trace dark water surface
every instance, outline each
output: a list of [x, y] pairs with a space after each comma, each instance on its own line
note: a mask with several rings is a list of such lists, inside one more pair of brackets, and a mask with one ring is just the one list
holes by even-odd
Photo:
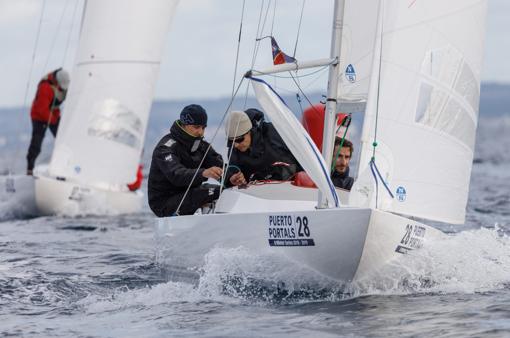
[[199, 336], [216, 337], [398, 337], [510, 337], [510, 157], [510, 119], [504, 116], [481, 119], [466, 224], [459, 227], [442, 225], [443, 230], [453, 233], [447, 239], [412, 253], [388, 267], [377, 279], [352, 285], [336, 285], [310, 273], [292, 271], [239, 248], [234, 250], [213, 249], [207, 256], [205, 265], [197, 270], [165, 263], [154, 237], [154, 217], [148, 212], [129, 216], [83, 217], [76, 218], [46, 217], [26, 219], [0, 207], [0, 336], [49, 337], [171, 337]]

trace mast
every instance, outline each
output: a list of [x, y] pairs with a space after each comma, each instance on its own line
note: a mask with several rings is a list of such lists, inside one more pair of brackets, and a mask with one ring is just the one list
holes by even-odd
[[[325, 110], [323, 137], [323, 145], [322, 154], [326, 164], [327, 174], [329, 175], [332, 159], [334, 139], [334, 128], [336, 121], [337, 98], [338, 88], [338, 74], [337, 69], [339, 62], [342, 41], [343, 21], [343, 16], [345, 4], [345, 0], [335, 0], [333, 21], [332, 28], [332, 34], [330, 58], [337, 61], [329, 66], [327, 100]], [[319, 191], [317, 208], [326, 208], [328, 204], [326, 198], [323, 193]]]

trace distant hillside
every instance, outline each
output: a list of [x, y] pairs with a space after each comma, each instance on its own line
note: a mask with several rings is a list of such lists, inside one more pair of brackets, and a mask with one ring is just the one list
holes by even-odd
[[501, 115], [510, 113], [510, 84], [485, 83], [481, 86], [480, 109], [480, 113], [482, 116], [495, 115]]
[[[177, 117], [184, 106], [193, 103], [197, 103], [203, 105], [209, 113], [209, 122], [211, 126], [218, 125], [229, 103], [229, 98], [220, 98], [218, 99], [195, 99], [164, 101], [158, 100], [153, 103], [146, 135], [144, 161], [148, 160], [150, 153], [158, 139], [167, 132], [171, 124]], [[6, 167], [6, 163], [17, 168], [24, 168], [26, 148], [30, 139], [31, 129], [29, 114], [27, 108], [13, 107], [15, 108], [0, 108], [0, 172]], [[481, 118], [486, 117], [498, 116], [510, 113], [510, 84], [484, 83], [481, 89], [480, 112]], [[44, 143], [39, 163], [49, 161], [53, 142], [53, 138], [48, 134]], [[297, 115], [301, 115], [301, 107], [295, 96], [284, 96], [285, 101]], [[245, 106], [244, 99], [238, 99], [233, 105], [234, 110], [244, 107], [259, 107], [254, 98], [248, 98]], [[322, 98], [318, 92], [308, 97], [314, 104]], [[309, 105], [303, 97], [301, 106], [306, 107]], [[358, 114], [355, 118], [355, 123], [362, 117]], [[13, 156], [16, 158], [15, 163], [9, 162]]]

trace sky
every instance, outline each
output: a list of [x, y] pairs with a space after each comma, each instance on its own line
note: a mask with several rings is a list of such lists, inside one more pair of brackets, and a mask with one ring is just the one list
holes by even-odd
[[[292, 55], [298, 38], [296, 57], [302, 60], [325, 58], [329, 55], [333, 1], [329, 0], [246, 0], [243, 19], [243, 37], [240, 46], [239, 63], [235, 74], [237, 43], [243, 3], [241, 0], [180, 0], [168, 35], [164, 45], [164, 54], [155, 93], [156, 99], [198, 99], [228, 97], [232, 92], [234, 75], [238, 82], [242, 74], [250, 68], [254, 50], [254, 42], [261, 8], [269, 8], [263, 36], [273, 32], [283, 50]], [[33, 97], [38, 80], [48, 71], [63, 66], [71, 71], [77, 45], [83, 0], [0, 0], [0, 42], [3, 52], [0, 56], [0, 70], [4, 80], [0, 83], [0, 107], [12, 107], [29, 105]], [[510, 19], [510, 0], [489, 0], [489, 8], [482, 81], [510, 83]], [[302, 87], [307, 91], [324, 90], [327, 75], [323, 72], [303, 80]], [[268, 65], [272, 62], [269, 39], [260, 43], [256, 66]], [[285, 80], [281, 80], [277, 85], [284, 95], [286, 88]], [[303, 1], [304, 12], [298, 37], [297, 33]]]

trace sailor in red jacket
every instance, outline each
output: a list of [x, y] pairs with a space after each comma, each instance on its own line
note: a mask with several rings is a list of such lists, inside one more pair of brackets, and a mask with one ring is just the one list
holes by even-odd
[[60, 120], [60, 106], [65, 99], [68, 86], [70, 81], [68, 72], [60, 68], [43, 77], [39, 83], [35, 98], [32, 104], [31, 110], [32, 130], [32, 136], [27, 155], [27, 175], [32, 175], [35, 161], [41, 150], [41, 146], [45, 135], [46, 129], [49, 128], [55, 138]]

